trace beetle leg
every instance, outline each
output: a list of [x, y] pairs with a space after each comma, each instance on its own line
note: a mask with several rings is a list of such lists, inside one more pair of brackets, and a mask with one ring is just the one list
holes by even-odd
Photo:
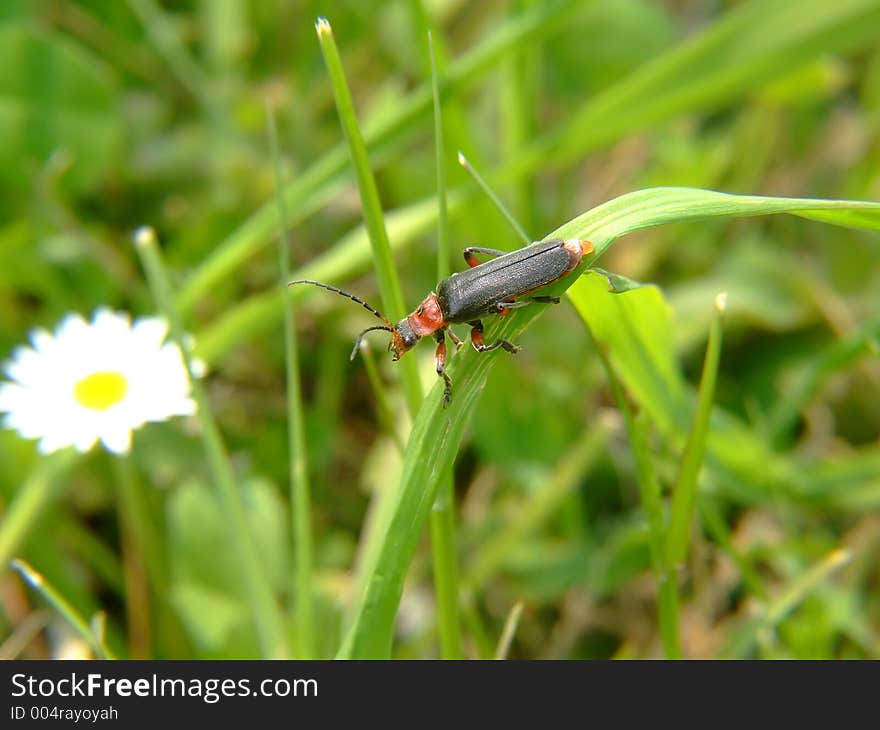
[[477, 266], [481, 263], [478, 258], [473, 254], [480, 253], [495, 257], [501, 256], [509, 252], [494, 249], [481, 247], [468, 247], [464, 249], [463, 253], [466, 263], [472, 268]]
[[447, 329], [446, 332], [455, 345], [457, 349], [460, 349], [464, 344], [461, 339], [457, 336], [455, 334], [451, 329]]
[[497, 302], [495, 306], [500, 316], [505, 316], [509, 310], [524, 307], [532, 302], [526, 300], [512, 301], [505, 301]]
[[483, 325], [481, 321], [476, 320], [467, 323], [472, 326], [471, 335], [471, 342], [475, 350], [482, 353], [491, 351], [501, 347], [506, 351], [511, 353], [515, 353], [519, 351], [519, 347], [505, 340], [500, 339], [486, 346], [483, 337]]
[[505, 300], [501, 302], [497, 302], [496, 305], [497, 313], [499, 317], [503, 317], [507, 316], [510, 312], [511, 308], [517, 308], [525, 305], [518, 304], [512, 299], [508, 300]]
[[560, 303], [560, 298], [553, 296], [540, 296], [536, 297], [531, 297], [514, 301], [504, 301], [498, 302], [494, 305], [500, 313], [506, 314], [508, 310], [524, 307], [534, 303], [549, 303], [556, 304]]
[[446, 347], [444, 330], [440, 329], [435, 334], [435, 339], [438, 344], [435, 353], [435, 368], [438, 375], [444, 379], [443, 408], [447, 407], [451, 399], [452, 389], [452, 384], [451, 379], [445, 371], [446, 361]]

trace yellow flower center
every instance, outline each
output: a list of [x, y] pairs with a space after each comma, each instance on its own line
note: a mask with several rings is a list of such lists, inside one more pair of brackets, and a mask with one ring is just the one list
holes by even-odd
[[123, 400], [128, 390], [128, 383], [126, 379], [121, 373], [114, 371], [94, 372], [80, 380], [74, 385], [74, 396], [81, 405], [92, 410], [104, 411]]

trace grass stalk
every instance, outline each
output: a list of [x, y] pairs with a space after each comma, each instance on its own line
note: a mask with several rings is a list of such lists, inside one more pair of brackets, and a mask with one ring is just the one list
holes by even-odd
[[[397, 321], [405, 316], [407, 312], [393, 259], [384, 219], [382, 207], [363, 136], [360, 129], [342, 63], [329, 21], [320, 17], [316, 22], [316, 30], [334, 93], [338, 113], [347, 143], [359, 190], [364, 220], [371, 246], [374, 264], [384, 311], [392, 321]], [[402, 359], [400, 365], [404, 390], [408, 407], [413, 418], [418, 411], [423, 397], [415, 359]]]
[[721, 351], [723, 314], [726, 303], [726, 294], [719, 294], [716, 300], [715, 313], [712, 320], [694, 417], [673, 491], [667, 540], [667, 558], [673, 567], [681, 564], [685, 559], [690, 539], [695, 509], [699, 474], [706, 451], [708, 434]]
[[436, 180], [437, 188], [437, 278], [438, 282], [450, 274], [450, 252], [445, 153], [445, 142], [443, 130], [443, 118], [440, 99], [440, 85], [432, 33], [429, 29], [428, 35], [434, 120]]
[[180, 347], [189, 376], [192, 395], [196, 403], [205, 455], [230, 524], [230, 530], [240, 558], [240, 568], [264, 657], [277, 658], [289, 655], [285, 626], [264, 566], [257, 551], [246, 520], [246, 507], [236, 482], [221, 434], [210, 408], [206, 392], [194, 371], [189, 344], [184, 336], [179, 314], [175, 306], [173, 294], [168, 275], [161, 257], [155, 233], [152, 229], [142, 228], [135, 233], [135, 244], [156, 303], [170, 325], [172, 339]]
[[442, 659], [459, 659], [463, 657], [460, 620], [459, 615], [459, 578], [457, 561], [453, 479], [451, 473], [447, 473], [442, 479], [430, 516], [431, 544], [435, 597]]
[[532, 242], [531, 238], [525, 231], [500, 198], [485, 180], [467, 159], [463, 153], [459, 150], [458, 155], [459, 163], [473, 179], [484, 193], [489, 197], [491, 201], [508, 222], [523, 242], [527, 245]]
[[103, 630], [95, 631], [95, 627], [99, 627], [104, 623], [99, 620], [93, 627], [60, 592], [47, 582], [44, 576], [25, 561], [20, 559], [16, 559], [12, 561], [12, 568], [59, 613], [91, 648], [96, 658], [116, 659], [115, 654], [107, 645], [103, 635]]
[[[430, 527], [435, 596], [441, 649], [441, 656], [446, 659], [459, 659], [463, 657], [459, 609], [459, 596], [455, 517], [455, 498], [453, 469], [449, 467], [442, 477], [437, 497], [430, 514]], [[428, 42], [433, 96], [438, 213], [437, 278], [438, 282], [449, 275], [450, 261], [443, 120], [440, 102], [439, 79], [432, 35], [428, 30]]]
[[668, 561], [665, 544], [666, 538], [666, 518], [662, 501], [661, 488], [654, 469], [648, 439], [649, 422], [645, 413], [634, 414], [603, 347], [599, 346], [597, 350], [607, 376], [612, 395], [623, 418], [631, 446], [635, 463], [642, 506], [649, 528], [652, 565], [657, 581], [658, 603], [658, 623], [665, 656], [669, 659], [681, 658], [678, 582], [676, 574]]
[[648, 440], [649, 420], [643, 411], [632, 419], [630, 437], [636, 461], [642, 505], [649, 523], [652, 560], [658, 585], [658, 621], [663, 649], [667, 659], [680, 659], [682, 655], [680, 635], [680, 597], [677, 571], [669, 561], [664, 548], [664, 541], [666, 534], [666, 523], [661, 496], [660, 486], [651, 462]]
[[766, 606], [761, 615], [749, 622], [724, 652], [724, 657], [735, 658], [745, 658], [749, 656], [756, 644], [765, 646], [771, 643], [773, 632], [810, 594], [836, 571], [848, 563], [852, 558], [852, 552], [845, 548], [839, 548], [832, 551], [804, 573], [795, 578], [780, 595]]
[[[534, 138], [537, 130], [535, 99], [540, 98], [541, 49], [532, 45], [527, 45], [518, 49], [503, 66], [500, 89], [500, 100], [502, 159], [508, 159], [514, 156]], [[518, 219], [525, 222], [523, 229], [527, 231], [539, 230], [537, 218], [538, 199], [535, 176], [523, 176], [513, 180], [509, 188], [512, 194], [513, 206], [518, 213]], [[510, 5], [512, 12], [522, 12], [532, 9], [539, 3], [535, 0], [517, 0]]]
[[[288, 304], [284, 309], [284, 329], [290, 501], [292, 512], [294, 563], [293, 593], [295, 604], [295, 620], [298, 655], [307, 660], [315, 657], [313, 577], [314, 571], [311, 498], [305, 430], [305, 414], [302, 400], [298, 349], [293, 306]], [[274, 166], [279, 223], [278, 249], [280, 274], [279, 297], [286, 299], [287, 282], [291, 280], [291, 271], [287, 225], [288, 218], [285, 202], [281, 194], [284, 184], [276, 122], [271, 108], [266, 104], [267, 129]]]
[[507, 658], [514, 637], [522, 614], [523, 606], [523, 602], [517, 602], [511, 609], [506, 619], [494, 656], [495, 660], [502, 660]]

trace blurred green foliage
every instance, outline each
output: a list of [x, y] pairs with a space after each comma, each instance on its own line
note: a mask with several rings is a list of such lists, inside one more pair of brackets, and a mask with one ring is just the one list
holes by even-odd
[[[156, 312], [131, 243], [131, 232], [142, 223], [156, 227], [195, 342], [212, 366], [207, 382], [272, 586], [288, 607], [291, 563], [284, 345], [277, 291], [275, 179], [264, 119], [267, 101], [277, 117], [290, 209], [293, 268], [378, 301], [357, 195], [312, 21], [328, 14], [365, 133], [407, 304], [414, 305], [436, 284], [434, 159], [425, 21], [432, 25], [445, 80], [443, 100], [454, 271], [466, 244], [513, 249], [517, 237], [454, 162], [457, 147], [483, 172], [536, 239], [615, 195], [655, 185], [687, 185], [739, 193], [880, 200], [880, 3], [863, 0], [731, 3], [594, 0], [579, 2], [306, 2], [207, 0], [182, 3], [5, 1], [0, 14], [0, 353], [4, 358], [36, 326], [52, 327], [66, 313], [106, 305], [144, 315]], [[680, 223], [629, 235], [601, 260], [601, 267], [660, 287], [640, 290], [646, 331], [665, 333], [678, 350], [657, 376], [622, 373], [623, 386], [669, 397], [697, 385], [715, 294], [729, 292], [713, 426], [690, 557], [682, 573], [681, 638], [684, 656], [880, 657], [880, 366], [880, 241], [875, 234], [780, 215], [768, 218]], [[632, 453], [592, 336], [571, 306], [553, 307], [521, 337], [516, 358], [498, 352], [456, 459], [455, 483], [460, 569], [466, 589], [465, 652], [476, 657], [487, 635], [493, 646], [514, 603], [524, 602], [511, 657], [661, 656], [649, 540]], [[176, 421], [139, 430], [130, 459], [136, 492], [134, 512], [110, 457], [95, 450], [68, 469], [18, 551], [85, 616], [105, 609], [110, 642], [123, 657], [256, 657], [258, 645], [197, 433], [188, 421]], [[367, 314], [335, 297], [297, 292], [296, 303], [312, 494], [318, 654], [335, 654], [354, 592], [352, 569], [371, 497], [395, 484], [403, 461], [393, 438], [381, 426], [365, 367], [347, 354]], [[395, 657], [437, 656], [428, 545], [417, 550], [398, 615]], [[0, 430], [0, 502], [6, 510], [41, 461], [31, 443]], [[672, 408], [652, 413], [651, 447], [662, 487], [673, 484], [680, 458]], [[4, 566], [0, 635], [19, 639], [36, 600]], [[384, 355], [377, 362], [403, 432], [409, 423], [396, 369]], [[59, 655], [65, 624], [52, 617], [48, 640], [25, 641], [22, 656]], [[610, 309], [587, 319], [598, 340], [623, 338]], [[434, 387], [432, 347], [411, 352], [426, 386]]]

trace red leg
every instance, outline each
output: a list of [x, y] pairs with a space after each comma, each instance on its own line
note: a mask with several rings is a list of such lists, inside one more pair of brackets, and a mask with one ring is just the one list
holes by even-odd
[[477, 320], [468, 323], [472, 326], [471, 335], [471, 341], [475, 350], [482, 353], [491, 351], [501, 347], [506, 351], [511, 353], [515, 353], [519, 351], [519, 347], [505, 340], [500, 339], [488, 345], [485, 344], [483, 336], [483, 326], [481, 321]]
[[440, 330], [435, 334], [435, 338], [438, 343], [435, 353], [435, 368], [438, 375], [444, 379], [443, 408], [447, 407], [451, 399], [452, 389], [452, 383], [450, 377], [445, 373], [446, 361], [446, 345], [444, 331]]
[[508, 252], [494, 249], [479, 247], [468, 247], [464, 249], [463, 253], [466, 263], [472, 268], [477, 266], [483, 263], [473, 254], [480, 253], [495, 257], [501, 256]]

